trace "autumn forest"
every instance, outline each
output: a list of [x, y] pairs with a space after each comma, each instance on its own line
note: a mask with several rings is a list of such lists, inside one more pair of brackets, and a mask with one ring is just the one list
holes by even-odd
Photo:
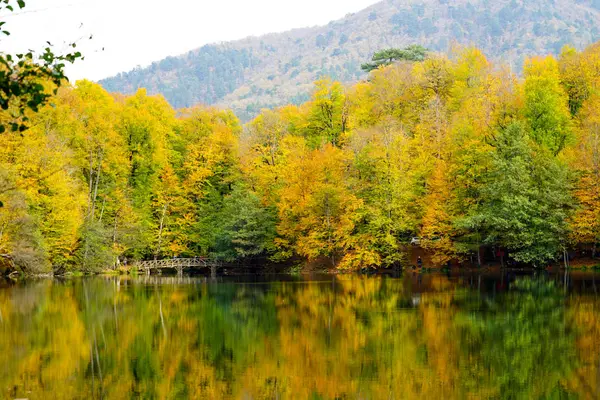
[[[201, 107], [175, 110], [160, 96], [148, 96], [144, 89], [129, 97], [110, 93], [89, 80], [62, 86], [45, 107], [30, 115], [27, 131], [0, 133], [0, 254], [22, 273], [95, 272], [115, 267], [126, 260], [205, 256], [227, 263], [317, 261], [343, 270], [408, 267], [414, 242], [429, 253], [435, 267], [470, 258], [482, 248], [502, 249], [517, 264], [538, 267], [561, 261], [570, 250], [600, 242], [600, 43], [580, 52], [565, 46], [559, 57], [547, 56], [528, 59], [517, 73], [508, 65], [493, 65], [478, 48], [455, 47], [448, 55], [429, 53], [423, 61], [397, 63], [374, 70], [365, 80], [349, 87], [325, 78], [316, 82], [310, 101], [265, 111], [243, 126], [232, 111]], [[0, 120], [10, 120], [10, 110], [0, 112]]]

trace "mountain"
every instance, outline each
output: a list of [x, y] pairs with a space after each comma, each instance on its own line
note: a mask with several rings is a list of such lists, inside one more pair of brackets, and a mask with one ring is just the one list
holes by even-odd
[[177, 57], [169, 57], [145, 68], [141, 68], [99, 81], [108, 91], [129, 94], [144, 86], [151, 94], [162, 93], [175, 108], [188, 107], [198, 103], [230, 107], [243, 119], [248, 119], [262, 108], [289, 103], [299, 103], [308, 99], [314, 81], [324, 75], [347, 83], [366, 77], [359, 65], [369, 60], [375, 51], [385, 48], [421, 44], [435, 51], [447, 51], [453, 43], [476, 45], [494, 60], [511, 64], [518, 69], [526, 56], [535, 54], [558, 53], [566, 43], [581, 48], [600, 39], [600, 0], [384, 0], [360, 12], [346, 16], [325, 26], [300, 29], [225, 43], [207, 45]]

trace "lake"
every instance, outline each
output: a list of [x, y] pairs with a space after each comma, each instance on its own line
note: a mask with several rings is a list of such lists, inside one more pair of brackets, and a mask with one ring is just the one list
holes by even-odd
[[405, 274], [399, 278], [351, 275], [244, 277], [211, 279], [163, 277], [103, 278], [28, 281], [16, 284], [0, 283], [0, 398], [57, 399], [343, 399], [598, 398], [600, 393], [600, 275], [582, 273], [565, 276], [561, 273], [530, 276], [499, 272], [484, 274]]

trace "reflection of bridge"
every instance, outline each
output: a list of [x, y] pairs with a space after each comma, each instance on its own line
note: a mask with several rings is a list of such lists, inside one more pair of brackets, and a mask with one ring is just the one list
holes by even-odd
[[160, 271], [164, 269], [175, 269], [178, 275], [182, 275], [184, 268], [210, 268], [212, 276], [216, 276], [217, 269], [220, 265], [220, 263], [216, 261], [206, 259], [206, 258], [197, 257], [195, 258], [181, 258], [165, 259], [149, 261], [141, 261], [135, 264], [136, 269], [144, 271], [148, 276], [151, 270]]

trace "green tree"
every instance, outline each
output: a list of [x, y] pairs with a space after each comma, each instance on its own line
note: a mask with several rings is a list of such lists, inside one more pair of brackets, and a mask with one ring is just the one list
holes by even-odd
[[420, 45], [412, 45], [402, 49], [392, 48], [379, 51], [373, 55], [371, 62], [363, 64], [361, 67], [363, 71], [370, 72], [377, 69], [381, 66], [389, 65], [399, 61], [404, 61], [417, 62], [424, 61], [427, 56], [428, 49]]
[[276, 210], [272, 207], [266, 207], [262, 205], [259, 197], [242, 184], [237, 184], [229, 196], [224, 199], [223, 207], [219, 215], [219, 220], [213, 228], [218, 231], [214, 248], [214, 255], [218, 260], [233, 261], [269, 255], [274, 251], [274, 240], [276, 236]]
[[512, 257], [517, 261], [540, 266], [549, 261], [556, 259], [565, 246], [567, 231], [567, 220], [573, 208], [573, 202], [569, 190], [569, 172], [565, 165], [551, 155], [548, 150], [531, 143], [521, 123], [516, 122], [497, 134], [490, 169], [483, 177], [485, 183], [481, 189], [481, 202], [472, 208], [469, 215], [457, 221], [459, 226], [471, 232], [481, 232], [484, 238], [484, 243], [503, 246], [509, 249]]

